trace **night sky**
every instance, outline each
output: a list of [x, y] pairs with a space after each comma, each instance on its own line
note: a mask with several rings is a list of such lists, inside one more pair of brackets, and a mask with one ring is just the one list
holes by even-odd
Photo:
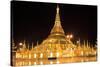
[[[11, 33], [12, 37], [15, 41], [15, 43], [22, 42], [24, 40], [25, 40], [30, 43], [32, 42], [36, 43], [36, 41], [39, 41], [39, 43], [43, 42], [41, 41], [48, 37], [48, 35], [49, 35], [52, 28], [54, 24], [55, 19], [56, 9], [57, 4], [55, 3], [49, 3], [37, 2], [33, 2], [17, 1], [12, 1], [11, 4], [11, 25], [12, 25], [11, 29], [12, 29]], [[97, 39], [97, 6], [87, 5], [68, 4], [59, 4], [60, 10], [60, 16], [61, 20], [62, 24], [61, 22], [63, 28], [65, 32], [65, 34], [73, 34], [74, 36], [73, 41], [74, 39], [74, 41], [79, 39], [80, 38], [82, 40], [88, 40], [92, 42], [95, 42]]]

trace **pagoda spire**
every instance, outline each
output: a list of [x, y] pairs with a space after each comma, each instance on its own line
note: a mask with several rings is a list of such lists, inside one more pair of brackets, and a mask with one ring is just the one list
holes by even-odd
[[26, 41], [24, 39], [23, 48], [26, 49]]
[[37, 47], [39, 43], [38, 42], [37, 40]]
[[89, 43], [87, 39], [87, 43], [86, 47], [88, 48], [89, 47]]
[[16, 52], [15, 51], [17, 48], [15, 44], [13, 38], [12, 41], [12, 52]]
[[29, 51], [30, 47], [28, 42], [28, 47], [27, 47]]
[[15, 46], [14, 40], [12, 38], [12, 48], [16, 47]]
[[34, 46], [33, 42], [32, 41], [32, 50]]
[[59, 33], [64, 34], [64, 31], [61, 25], [60, 17], [59, 12], [59, 6], [57, 4], [56, 12], [55, 23], [53, 29], [51, 30], [51, 34], [54, 33]]
[[81, 47], [80, 42], [80, 37], [78, 41], [78, 46]]

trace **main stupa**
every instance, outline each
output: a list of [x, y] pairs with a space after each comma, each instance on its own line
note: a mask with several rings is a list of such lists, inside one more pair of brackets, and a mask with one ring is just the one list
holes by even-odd
[[[45, 53], [47, 53], [48, 56], [48, 52], [50, 56], [50, 53], [53, 53], [54, 58], [57, 54], [55, 53], [59, 52], [59, 56], [62, 55], [63, 52], [61, 51], [63, 51], [70, 47], [71, 48], [75, 48], [75, 44], [74, 46], [73, 43], [69, 40], [67, 40], [66, 36], [63, 29], [61, 24], [59, 10], [59, 6], [57, 5], [56, 11], [56, 15], [54, 25], [51, 31], [49, 36], [44, 40], [43, 41], [40, 45], [38, 45], [36, 49], [38, 48], [39, 50]], [[70, 49], [69, 48], [69, 50], [70, 50]]]

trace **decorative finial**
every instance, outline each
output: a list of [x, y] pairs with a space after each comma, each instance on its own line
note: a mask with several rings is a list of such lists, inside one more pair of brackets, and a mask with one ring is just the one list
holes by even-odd
[[37, 47], [38, 45], [38, 40], [37, 42]]
[[32, 43], [32, 49], [34, 46], [33, 41]]
[[26, 41], [24, 39], [23, 48], [27, 49], [26, 48]]
[[59, 13], [59, 7], [57, 3], [57, 9], [56, 7], [57, 13]]
[[28, 49], [30, 49], [29, 42], [28, 44]]
[[60, 10], [58, 5], [57, 4], [56, 10], [55, 23], [53, 29], [52, 28], [51, 33], [59, 33], [64, 34], [64, 31], [61, 25], [60, 16], [59, 12]]
[[88, 44], [89, 44], [87, 39], [87, 47], [88, 49]]

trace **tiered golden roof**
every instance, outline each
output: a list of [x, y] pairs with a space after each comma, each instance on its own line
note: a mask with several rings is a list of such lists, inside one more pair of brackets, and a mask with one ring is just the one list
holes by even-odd
[[55, 23], [51, 31], [49, 36], [42, 42], [42, 44], [47, 45], [49, 44], [54, 45], [60, 44], [60, 46], [64, 45], [68, 46], [68, 42], [69, 43], [66, 39], [66, 37], [63, 29], [61, 25], [60, 17], [59, 10], [59, 6], [57, 6], [56, 10], [56, 14]]

